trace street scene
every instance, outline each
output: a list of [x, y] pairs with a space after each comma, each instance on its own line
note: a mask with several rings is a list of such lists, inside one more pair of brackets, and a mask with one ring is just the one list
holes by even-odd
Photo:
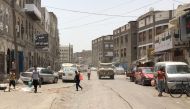
[[111, 0], [46, 0], [0, 0], [0, 109], [190, 109], [190, 0], [185, 0]]
[[20, 85], [14, 90], [10, 92], [6, 92], [0, 91], [1, 98], [0, 100], [1, 104], [1, 109], [59, 109], [109, 109], [117, 109], [115, 108], [122, 109], [188, 109], [190, 102], [190, 98], [185, 96], [177, 99], [172, 97], [168, 94], [164, 93], [162, 98], [157, 98], [157, 92], [154, 87], [148, 86], [134, 85], [134, 83], [130, 82], [129, 78], [126, 78], [125, 75], [117, 75], [114, 80], [107, 78], [100, 80], [98, 78], [96, 72], [92, 72], [91, 80], [87, 80], [87, 76], [84, 76], [84, 80], [80, 83], [83, 87], [82, 91], [80, 90], [76, 93], [75, 84], [69, 82], [63, 83], [60, 81], [56, 84], [43, 85], [39, 90], [38, 94], [34, 94], [33, 91], [26, 91], [21, 88], [29, 87], [25, 85]]

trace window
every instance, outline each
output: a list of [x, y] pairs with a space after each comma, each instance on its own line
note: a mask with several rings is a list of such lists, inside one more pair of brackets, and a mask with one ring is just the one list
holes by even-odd
[[185, 20], [186, 20], [186, 33], [189, 34], [190, 34], [190, 15], [188, 16], [187, 16]]
[[125, 41], [127, 44], [128, 40], [128, 35], [125, 35]]
[[149, 32], [149, 40], [153, 39], [152, 38], [152, 29], [150, 29]]
[[123, 36], [121, 36], [120, 38], [121, 46], [123, 43]]
[[113, 48], [113, 44], [110, 44], [110, 48]]

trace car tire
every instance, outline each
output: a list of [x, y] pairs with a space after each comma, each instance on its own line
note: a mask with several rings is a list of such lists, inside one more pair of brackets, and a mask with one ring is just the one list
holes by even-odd
[[99, 74], [99, 79], [101, 79], [101, 76]]
[[143, 86], [147, 85], [145, 84], [145, 80], [144, 77], [141, 81], [142, 86]]
[[134, 80], [135, 84], [139, 83], [138, 82], [135, 77]]
[[56, 78], [58, 77], [54, 78], [54, 83], [58, 83], [58, 78]]
[[44, 82], [43, 78], [40, 78], [40, 84], [42, 85]]

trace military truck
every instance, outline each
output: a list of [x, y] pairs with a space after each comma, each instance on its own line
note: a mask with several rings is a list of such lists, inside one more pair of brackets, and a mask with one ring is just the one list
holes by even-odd
[[99, 79], [101, 79], [103, 77], [110, 77], [110, 79], [114, 79], [114, 67], [112, 63], [100, 63], [98, 69], [98, 71], [97, 71]]

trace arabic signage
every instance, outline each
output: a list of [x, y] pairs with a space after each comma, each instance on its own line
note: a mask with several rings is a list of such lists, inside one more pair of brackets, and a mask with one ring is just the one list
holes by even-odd
[[36, 48], [47, 48], [49, 44], [48, 41], [48, 34], [39, 34], [41, 35], [36, 35], [35, 40], [35, 44]]
[[170, 31], [167, 31], [161, 34], [156, 36], [155, 39], [155, 52], [158, 52], [168, 50], [172, 48], [173, 48], [173, 43]]

